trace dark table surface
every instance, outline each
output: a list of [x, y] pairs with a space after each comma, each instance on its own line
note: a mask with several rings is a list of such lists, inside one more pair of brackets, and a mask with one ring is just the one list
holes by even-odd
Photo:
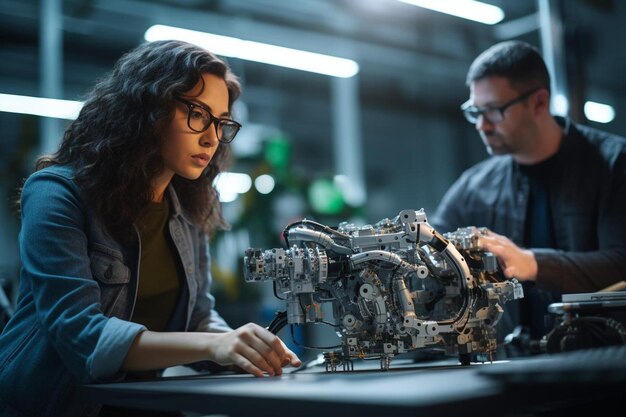
[[[379, 371], [377, 361], [356, 361], [354, 371], [327, 373], [323, 367], [313, 367], [295, 372], [287, 368], [282, 376], [258, 378], [248, 375], [226, 374], [160, 378], [156, 380], [89, 385], [83, 387], [85, 394], [95, 401], [111, 405], [149, 409], [219, 414], [231, 416], [271, 416], [326, 417], [356, 415], [360, 417], [371, 416], [482, 416], [560, 415], [582, 410], [586, 407], [594, 411], [621, 400], [624, 390], [624, 380], [603, 384], [601, 379], [583, 380], [545, 378], [536, 384], [534, 377], [523, 379], [501, 378], [512, 364], [520, 369], [520, 361], [475, 363], [463, 367], [454, 358], [442, 360], [416, 363], [412, 360], [396, 360], [389, 371]], [[530, 359], [528, 364], [537, 367], [537, 360]]]

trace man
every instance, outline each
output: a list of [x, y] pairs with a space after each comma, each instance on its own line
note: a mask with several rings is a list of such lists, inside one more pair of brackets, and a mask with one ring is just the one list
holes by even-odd
[[447, 192], [430, 223], [440, 232], [452, 231], [459, 227], [474, 225], [489, 228], [493, 233], [483, 239], [482, 246], [497, 256], [507, 279], [514, 277], [523, 282], [525, 298], [505, 305], [505, 314], [497, 327], [500, 341], [518, 325], [528, 328], [532, 339], [539, 339], [548, 331], [543, 322], [549, 303], [560, 301], [561, 293], [594, 292], [626, 278], [626, 139], [573, 123], [566, 119], [552, 116], [549, 111], [550, 95], [550, 78], [544, 62], [536, 48], [523, 42], [509, 41], [494, 45], [476, 58], [469, 69], [466, 82], [470, 89], [470, 98], [461, 108], [468, 121], [474, 124], [491, 157], [465, 171]]

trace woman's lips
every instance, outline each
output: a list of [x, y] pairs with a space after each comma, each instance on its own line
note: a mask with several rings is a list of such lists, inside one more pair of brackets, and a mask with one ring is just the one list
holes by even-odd
[[202, 167], [206, 167], [210, 161], [210, 158], [208, 154], [203, 153], [203, 154], [192, 155], [192, 158], [196, 164]]

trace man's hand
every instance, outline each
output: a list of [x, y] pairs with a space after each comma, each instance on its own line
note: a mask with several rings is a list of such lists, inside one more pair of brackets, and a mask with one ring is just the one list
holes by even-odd
[[480, 238], [478, 244], [481, 248], [492, 253], [498, 258], [504, 274], [507, 279], [516, 278], [521, 281], [535, 281], [537, 276], [538, 266], [533, 252], [529, 250], [520, 248], [507, 237], [489, 231], [488, 235]]
[[210, 348], [212, 360], [223, 365], [233, 364], [248, 372], [260, 377], [266, 372], [270, 375], [282, 375], [282, 367], [289, 365], [296, 366], [302, 365], [300, 359], [290, 350], [284, 344], [278, 337], [262, 327], [252, 323], [249, 323], [230, 332], [217, 335], [212, 340]]

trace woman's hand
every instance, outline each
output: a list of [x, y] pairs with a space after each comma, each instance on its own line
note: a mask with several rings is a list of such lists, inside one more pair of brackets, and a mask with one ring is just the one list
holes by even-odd
[[216, 335], [209, 340], [210, 359], [222, 365], [234, 365], [260, 378], [265, 372], [273, 376], [282, 374], [282, 368], [287, 365], [300, 366], [302, 361], [290, 350], [284, 344], [278, 337], [260, 326], [253, 323], [249, 323], [230, 332]]

